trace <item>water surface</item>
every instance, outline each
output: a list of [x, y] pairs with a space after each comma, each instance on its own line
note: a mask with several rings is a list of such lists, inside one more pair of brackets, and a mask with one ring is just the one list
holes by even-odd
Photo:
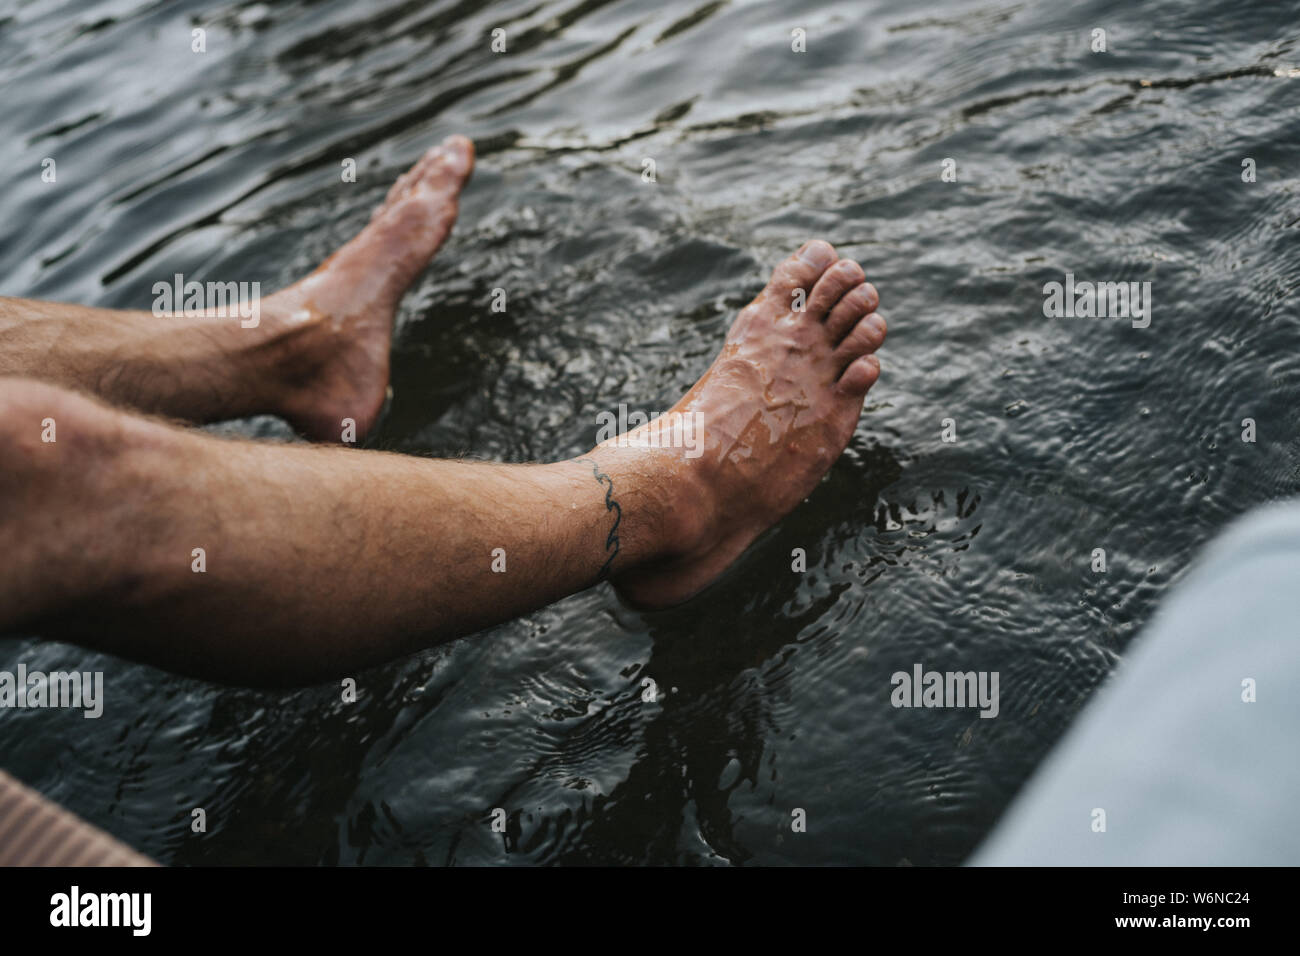
[[[865, 266], [891, 325], [881, 375], [851, 446], [814, 494], [711, 590], [685, 607], [651, 616], [626, 609], [605, 585], [483, 634], [360, 675], [360, 701], [345, 705], [334, 685], [281, 694], [213, 686], [26, 636], [0, 640], [4, 668], [105, 670], [109, 700], [101, 720], [53, 711], [0, 712], [0, 766], [164, 863], [427, 863], [954, 864], [966, 858], [1124, 651], [1200, 546], [1237, 513], [1297, 490], [1298, 315], [1300, 3], [1263, 2], [704, 3], [591, 0], [240, 3], [0, 2], [0, 163], [9, 172], [0, 237], [0, 292], [144, 308], [153, 282], [172, 276], [287, 284], [362, 226], [394, 177], [433, 142], [454, 131], [473, 137], [481, 158], [453, 238], [402, 306], [394, 349], [392, 409], [368, 444], [418, 455], [547, 461], [587, 450], [606, 408], [666, 409], [707, 366], [735, 310], [759, 289], [773, 263], [809, 237], [824, 237]], [[890, 674], [914, 666], [1001, 673], [1000, 715], [890, 707]], [[1152, 281], [1151, 328], [1118, 320], [1045, 318], [1042, 285], [1070, 273], [1095, 281]], [[264, 418], [220, 430], [283, 437], [284, 426]], [[492, 289], [508, 290], [507, 313], [489, 311]], [[192, 808], [206, 809], [208, 833], [190, 832]], [[505, 838], [488, 827], [496, 807], [509, 815]], [[57, 160], [57, 184], [40, 182], [43, 158]], [[1245, 417], [1258, 422], [1258, 443], [1239, 440]], [[807, 833], [791, 833], [792, 809], [807, 811]], [[358, 182], [341, 182], [341, 161], [357, 160]], [[808, 552], [807, 573], [791, 572], [793, 548]], [[792, 29], [807, 31], [807, 53], [791, 52]], [[488, 48], [496, 27], [506, 30], [507, 54]], [[207, 53], [191, 52], [193, 28], [206, 30]], [[1107, 30], [1107, 53], [1091, 51], [1093, 29]], [[1089, 569], [1094, 548], [1108, 554], [1106, 574]], [[1242, 159], [1254, 159], [1258, 181], [1242, 183]], [[943, 160], [956, 160], [957, 183], [941, 180]], [[663, 697], [643, 700], [646, 677]]]

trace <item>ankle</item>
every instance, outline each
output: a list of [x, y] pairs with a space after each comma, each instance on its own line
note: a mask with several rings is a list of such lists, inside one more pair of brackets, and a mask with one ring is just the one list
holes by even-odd
[[611, 570], [617, 573], [692, 557], [708, 547], [711, 541], [717, 513], [712, 494], [698, 467], [680, 455], [679, 450], [615, 446], [604, 443], [576, 461], [595, 462], [610, 481], [602, 484], [609, 489], [610, 498], [619, 504], [623, 561]]
[[315, 441], [361, 440], [377, 420], [388, 386], [392, 310], [360, 314], [333, 311], [322, 305], [299, 283], [269, 298], [263, 309], [264, 330], [258, 340], [249, 344], [252, 350], [248, 363], [261, 381], [266, 410], [284, 418], [302, 434]]
[[250, 370], [250, 387], [256, 389], [267, 412], [292, 420], [303, 411], [304, 393], [310, 392], [347, 343], [339, 329], [317, 310], [302, 306], [290, 288], [269, 298], [263, 305], [261, 322], [256, 334], [250, 334], [243, 344], [244, 365]]

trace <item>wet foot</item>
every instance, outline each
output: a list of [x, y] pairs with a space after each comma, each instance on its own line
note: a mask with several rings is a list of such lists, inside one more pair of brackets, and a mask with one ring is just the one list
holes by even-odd
[[[614, 584], [630, 602], [647, 608], [677, 604], [703, 589], [737, 558], [755, 538], [799, 504], [844, 450], [856, 427], [866, 393], [880, 374], [875, 353], [886, 337], [885, 321], [875, 313], [879, 296], [856, 262], [838, 259], [829, 243], [813, 240], [777, 267], [764, 291], [738, 314], [712, 367], [672, 409], [685, 417], [668, 415], [601, 446], [592, 454], [637, 456], [662, 475], [670, 510], [668, 558], [612, 575]], [[685, 422], [699, 422], [704, 440], [697, 443]]]
[[373, 426], [387, 394], [392, 323], [399, 300], [449, 235], [458, 213], [458, 196], [475, 164], [473, 144], [464, 137], [454, 135], [430, 150], [397, 180], [367, 226], [304, 279], [264, 300], [263, 321], [280, 358], [277, 363], [284, 373], [280, 413], [303, 434], [315, 440], [340, 441], [344, 419], [353, 419], [358, 440]]

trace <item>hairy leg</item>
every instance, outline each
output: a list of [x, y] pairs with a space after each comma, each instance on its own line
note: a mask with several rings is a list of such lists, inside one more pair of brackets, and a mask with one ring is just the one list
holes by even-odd
[[27, 627], [198, 676], [254, 683], [296, 683], [349, 672], [519, 615], [608, 577], [631, 600], [651, 608], [680, 602], [707, 586], [763, 531], [805, 497], [846, 446], [879, 367], [872, 353], [885, 334], [858, 264], [839, 261], [826, 243], [810, 243], [778, 267], [766, 290], [737, 317], [718, 360], [675, 408], [699, 416], [701, 441], [677, 442], [683, 419], [666, 418], [570, 461], [533, 466], [431, 460], [377, 452], [227, 440], [116, 410], [84, 396], [23, 379], [0, 379], [0, 440], [8, 465], [0, 474], [0, 632]]
[[395, 184], [367, 227], [305, 279], [260, 301], [257, 315], [165, 315], [0, 297], [0, 374], [31, 377], [96, 394], [113, 403], [198, 423], [262, 413], [279, 414], [310, 438], [339, 440], [344, 418], [352, 418], [359, 438], [377, 418], [388, 384], [391, 323], [400, 298], [448, 236], [457, 214], [457, 198], [473, 167], [473, 147], [464, 137], [453, 137], [431, 150]]
[[[596, 583], [612, 566], [631, 567], [665, 552], [674, 533], [665, 503], [688, 493], [682, 483], [643, 461], [635, 468], [584, 458], [540, 466], [435, 460], [378, 452], [224, 439], [111, 408], [89, 398], [29, 380], [0, 379], [0, 419], [9, 465], [0, 476], [0, 551], [0, 633], [27, 628], [186, 673], [253, 684], [303, 682], [368, 666], [516, 616]], [[55, 442], [41, 441], [41, 422], [53, 420]]]

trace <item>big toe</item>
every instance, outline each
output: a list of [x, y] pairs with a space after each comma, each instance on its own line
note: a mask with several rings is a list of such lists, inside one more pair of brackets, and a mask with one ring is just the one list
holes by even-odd
[[767, 287], [768, 293], [781, 300], [786, 307], [795, 308], [797, 304], [793, 301], [796, 290], [802, 290], [806, 297], [818, 280], [837, 259], [837, 254], [830, 244], [822, 240], [813, 240], [806, 243], [795, 253], [777, 266]]
[[417, 166], [420, 172], [418, 182], [440, 191], [450, 188], [458, 189], [463, 186], [473, 169], [475, 154], [472, 141], [463, 135], [451, 135], [439, 145], [428, 151]]
[[441, 196], [456, 195], [469, 178], [474, 165], [475, 153], [472, 141], [462, 135], [452, 135], [426, 151], [412, 167], [398, 178], [390, 189], [383, 204], [374, 211], [372, 218], [377, 218], [403, 199], [431, 192]]

